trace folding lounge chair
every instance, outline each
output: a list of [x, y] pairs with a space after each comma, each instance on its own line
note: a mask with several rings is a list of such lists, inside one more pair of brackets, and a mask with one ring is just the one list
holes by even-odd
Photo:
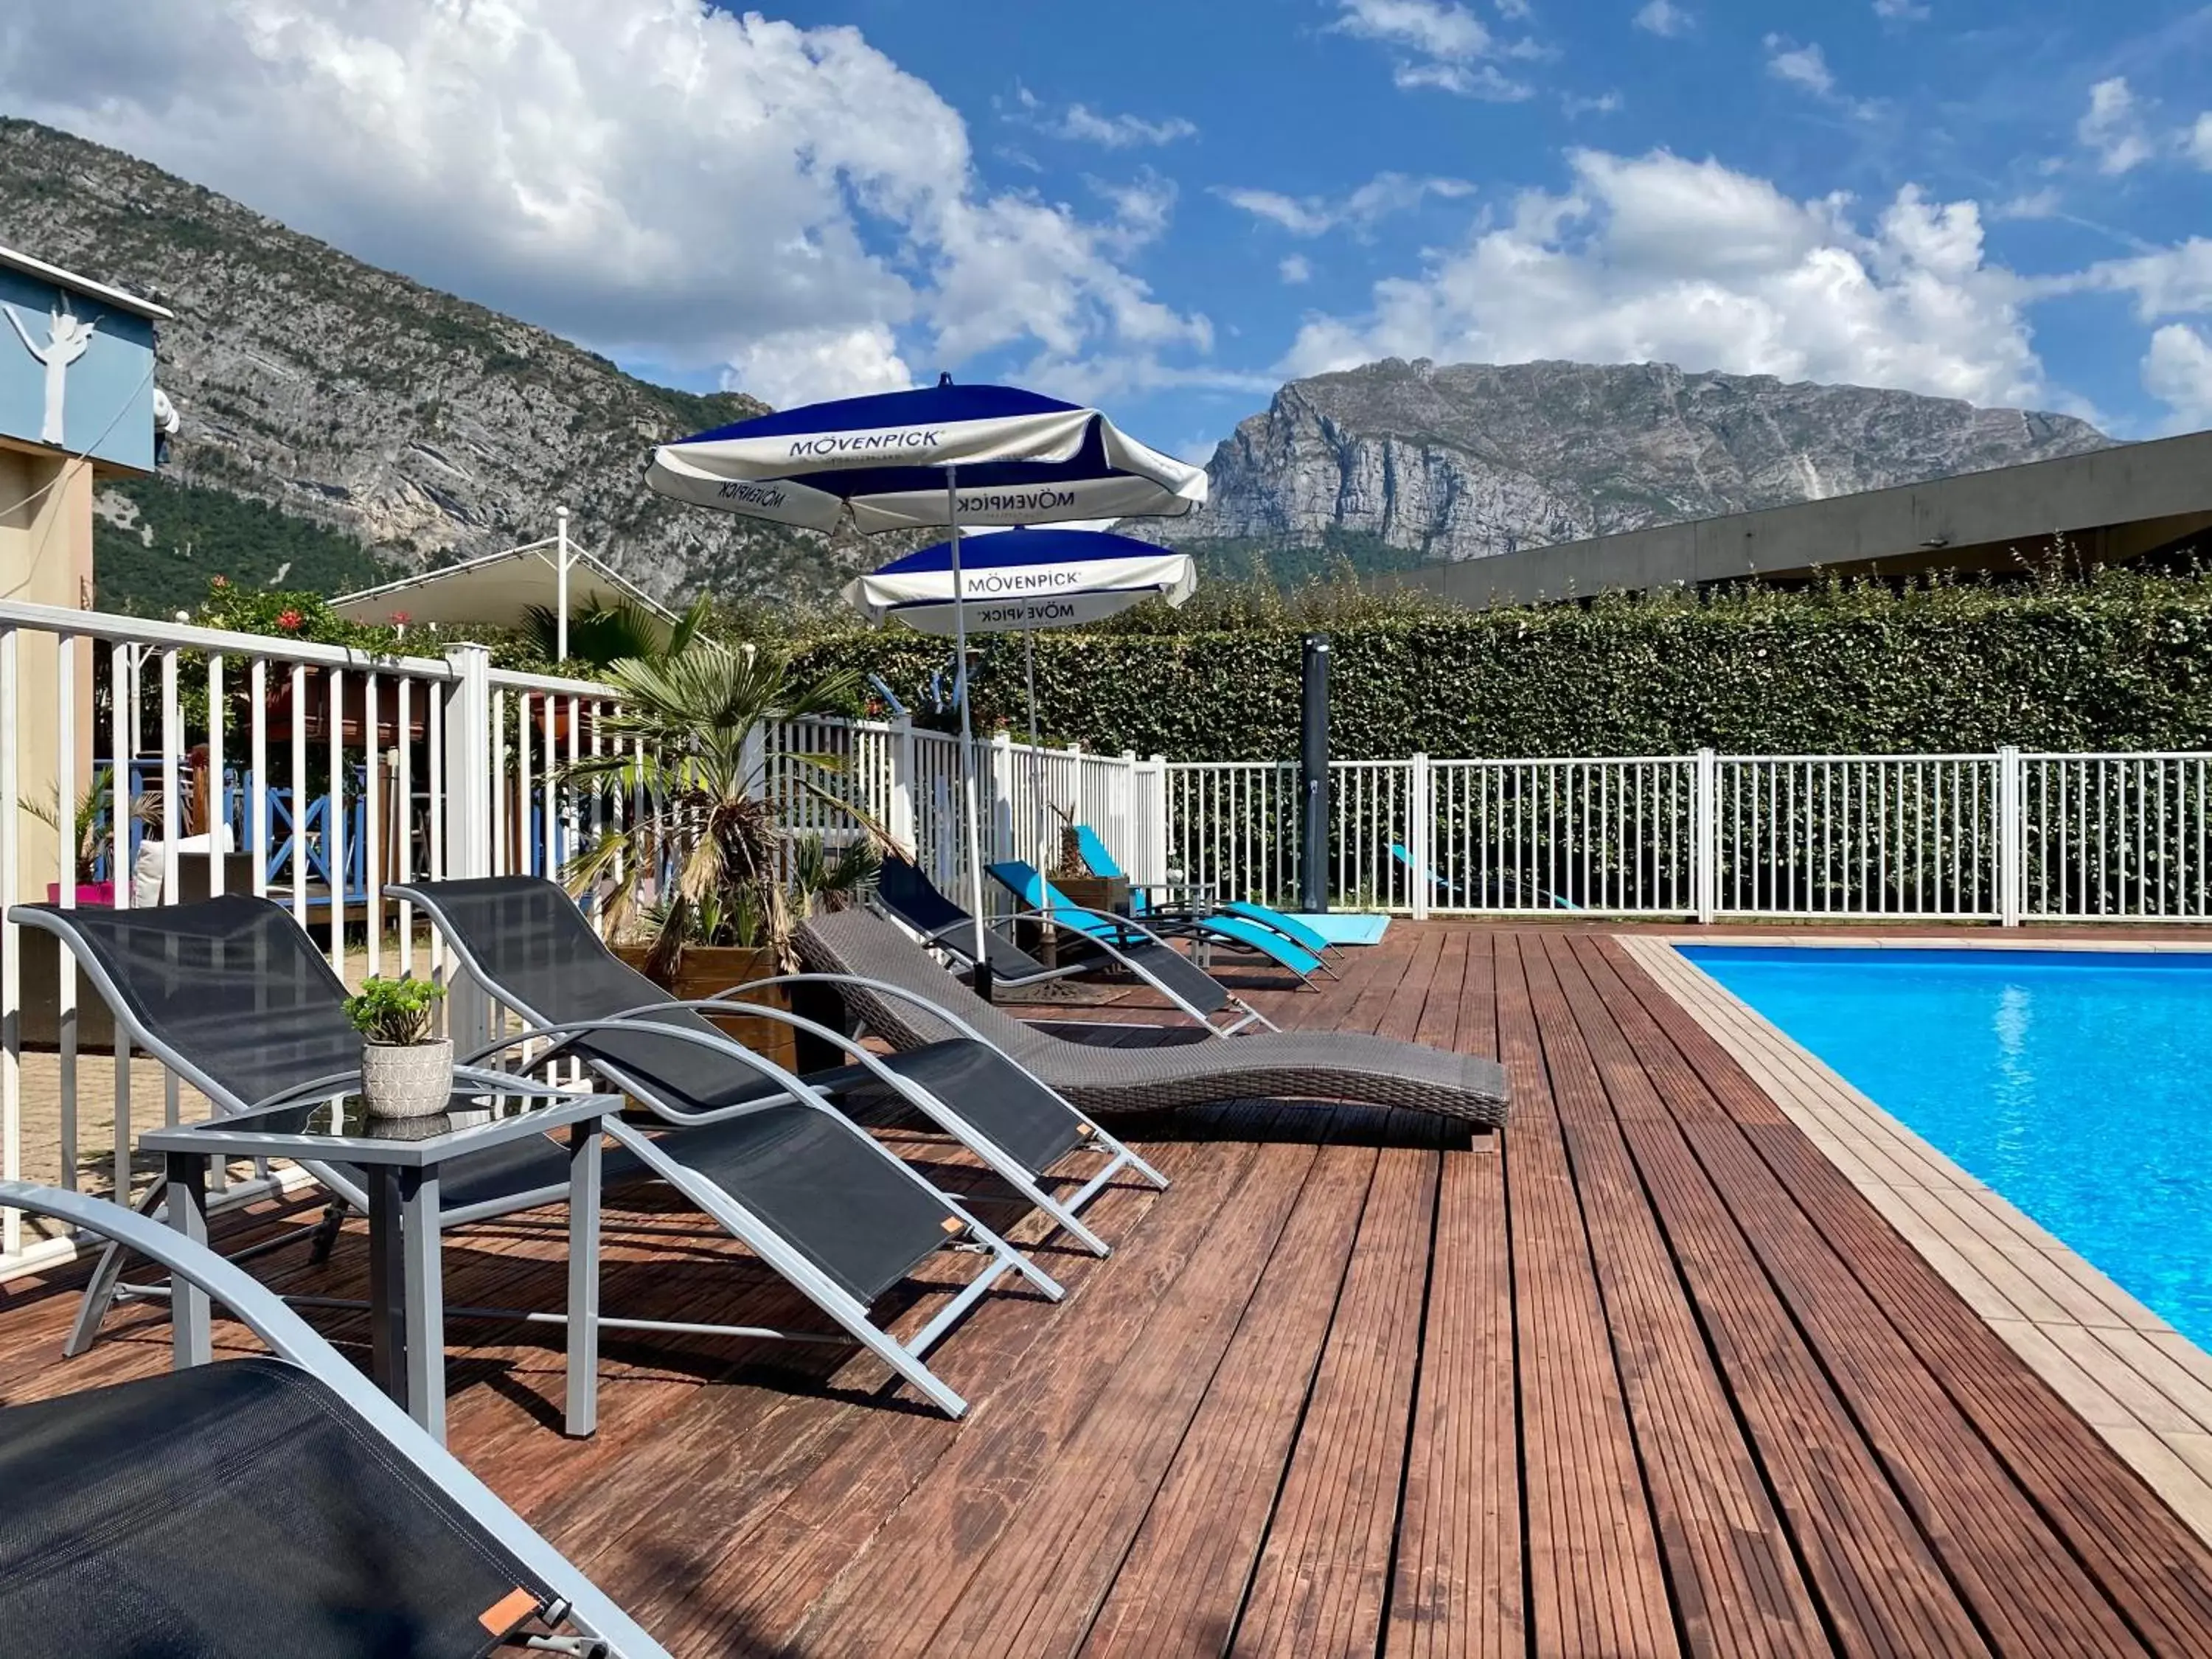
[[815, 917], [799, 927], [794, 943], [810, 978], [838, 986], [848, 1006], [876, 1036], [902, 1049], [942, 1040], [954, 1018], [975, 1030], [1069, 1100], [1093, 1113], [1136, 1112], [1248, 1098], [1331, 1098], [1435, 1113], [1480, 1126], [1503, 1127], [1508, 1114], [1508, 1086], [1503, 1069], [1494, 1061], [1367, 1035], [1275, 1031], [1248, 1034], [1231, 1041], [1148, 1048], [1104, 1048], [1058, 1036], [1024, 1024], [976, 997], [889, 921], [862, 911]]
[[1051, 915], [1096, 940], [1106, 941], [1127, 933], [1158, 939], [1168, 936], [1184, 936], [1201, 943], [1238, 946], [1270, 959], [1304, 980], [1322, 965], [1319, 958], [1279, 933], [1240, 917], [1222, 915], [1188, 918], [1156, 915], [1139, 921], [1077, 907], [1031, 865], [1023, 860], [1007, 860], [988, 866], [988, 874], [1031, 910]]
[[[725, 1334], [861, 1343], [949, 1415], [962, 1415], [965, 1402], [922, 1364], [921, 1356], [1009, 1271], [1057, 1301], [1061, 1291], [1048, 1276], [803, 1083], [720, 1037], [671, 1030], [670, 1042], [710, 1048], [723, 1064], [751, 1063], [779, 1091], [767, 1102], [719, 1109], [682, 1133], [653, 1138], [618, 1121], [606, 1126], [617, 1144], [603, 1164], [607, 1184], [652, 1176], [666, 1182], [830, 1316], [843, 1336], [745, 1327], [711, 1328]], [[288, 912], [269, 900], [239, 894], [178, 906], [116, 910], [17, 905], [9, 919], [60, 937], [131, 1040], [227, 1112], [348, 1079], [359, 1069], [360, 1038], [343, 1017], [344, 987]], [[530, 1210], [567, 1195], [566, 1151], [550, 1139], [536, 1137], [443, 1166], [441, 1227]], [[910, 1341], [902, 1345], [872, 1322], [870, 1307], [927, 1257], [966, 1241], [985, 1251], [984, 1268]], [[111, 1245], [94, 1273], [67, 1352], [89, 1346], [111, 1302], [141, 1288], [121, 1284], [123, 1251]], [[366, 1208], [365, 1182], [359, 1170], [335, 1162], [303, 1166], [348, 1206]], [[600, 1316], [602, 1328], [703, 1332], [709, 1327]], [[343, 1213], [333, 1205], [315, 1232], [325, 1249]], [[467, 1060], [467, 1066], [539, 1035], [526, 1031]], [[295, 1232], [251, 1253], [299, 1238]]]
[[173, 1229], [105, 1200], [21, 1183], [0, 1182], [0, 1205], [51, 1217], [128, 1246], [228, 1309], [276, 1353], [181, 1370], [0, 1411], [0, 1626], [9, 1650], [114, 1659], [161, 1654], [228, 1659], [376, 1659], [389, 1654], [477, 1656], [530, 1650], [625, 1659], [668, 1659], [663, 1649], [292, 1311], [239, 1268]]
[[[1063, 975], [1118, 965], [1164, 996], [1178, 1012], [1218, 1035], [1229, 1035], [1255, 1024], [1272, 1029], [1272, 1024], [1185, 955], [1151, 933], [1116, 919], [1114, 927], [1096, 927], [1088, 915], [1064, 917], [1037, 912], [1035, 920], [1054, 929], [1061, 950], [1079, 957], [1070, 967], [1049, 968], [1006, 939], [987, 921], [982, 934], [994, 981], [1016, 988]], [[975, 920], [905, 860], [887, 854], [873, 902], [961, 968], [974, 967]]]
[[[783, 1092], [735, 1041], [709, 1024], [701, 1012], [739, 1012], [788, 1025], [845, 1049], [854, 1063], [803, 1080], [829, 1099], [891, 1094], [969, 1147], [1000, 1177], [1086, 1248], [1103, 1257], [1110, 1251], [1078, 1213], [1126, 1168], [1163, 1188], [1167, 1182], [1121, 1143], [983, 1041], [963, 1033], [897, 1056], [879, 1057], [848, 1036], [782, 1010], [745, 1003], [731, 995], [684, 1003], [620, 962], [602, 943], [574, 900], [555, 882], [520, 876], [387, 886], [390, 896], [417, 904], [445, 938], [472, 980], [541, 1033], [555, 1033], [555, 1054], [575, 1056], [664, 1120], [680, 1127], [743, 1104], [758, 1109]], [[1041, 1188], [1040, 1178], [1075, 1154], [1102, 1154], [1107, 1161], [1072, 1197], [1058, 1200]]]
[[[1296, 917], [1269, 907], [1243, 901], [1221, 901], [1212, 897], [1209, 890], [1198, 884], [1139, 884], [1132, 882], [1132, 915], [1141, 921], [1157, 911], [1168, 915], [1187, 915], [1202, 919], [1236, 918], [1274, 933], [1322, 961], [1323, 970], [1335, 975], [1328, 958], [1339, 949], [1326, 936]], [[1122, 878], [1125, 872], [1095, 829], [1085, 823], [1073, 826], [1083, 860], [1094, 874], [1108, 878]], [[1162, 901], [1153, 896], [1175, 893], [1188, 895], [1184, 902]]]

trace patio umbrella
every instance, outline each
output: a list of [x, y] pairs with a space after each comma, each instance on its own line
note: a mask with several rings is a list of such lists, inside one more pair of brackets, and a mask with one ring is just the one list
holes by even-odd
[[961, 720], [963, 804], [978, 963], [984, 962], [982, 871], [972, 768], [968, 764], [973, 730], [967, 690], [961, 536], [963, 524], [1012, 526], [1133, 516], [1182, 516], [1205, 501], [1205, 472], [1129, 439], [1098, 411], [1008, 386], [955, 385], [947, 374], [934, 387], [805, 405], [721, 428], [655, 448], [647, 470], [648, 487], [674, 499], [779, 523], [826, 531], [848, 523], [864, 532], [940, 526], [951, 529], [948, 558]]
[[1037, 741], [1032, 635], [1036, 629], [1080, 626], [1105, 618], [1154, 597], [1178, 607], [1195, 591], [1195, 568], [1189, 555], [1130, 538], [1092, 530], [1023, 528], [968, 539], [961, 555], [961, 601], [953, 601], [953, 545], [947, 542], [917, 550], [847, 584], [842, 597], [877, 627], [893, 621], [927, 633], [948, 637], [971, 632], [1023, 632], [1030, 742]]

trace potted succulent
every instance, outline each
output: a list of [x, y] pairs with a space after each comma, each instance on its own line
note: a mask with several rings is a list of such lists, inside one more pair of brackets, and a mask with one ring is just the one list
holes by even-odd
[[416, 1119], [446, 1111], [452, 1091], [453, 1073], [453, 1041], [434, 1035], [433, 1011], [447, 988], [428, 979], [374, 977], [366, 981], [360, 993], [346, 1000], [345, 1011], [349, 1020], [363, 1036], [361, 1091], [366, 1112], [374, 1118]]
[[[610, 813], [608, 831], [572, 859], [566, 874], [572, 891], [595, 896], [617, 955], [683, 1000], [698, 1000], [794, 969], [790, 933], [807, 903], [841, 880], [865, 880], [866, 855], [827, 856], [819, 842], [793, 843], [767, 784], [755, 731], [774, 719], [842, 714], [857, 704], [857, 675], [835, 674], [804, 685], [794, 682], [782, 654], [687, 635], [682, 650], [614, 661], [603, 677], [617, 693], [617, 709], [599, 716], [608, 750], [568, 763], [561, 776], [608, 794], [623, 809]], [[777, 1022], [728, 1018], [715, 1021], [739, 1041], [786, 1066], [794, 1058], [790, 1028]], [[849, 813], [850, 805], [827, 786], [843, 769], [836, 756], [786, 753], [802, 775], [801, 791]], [[787, 1008], [787, 1000], [772, 990], [754, 1000]]]

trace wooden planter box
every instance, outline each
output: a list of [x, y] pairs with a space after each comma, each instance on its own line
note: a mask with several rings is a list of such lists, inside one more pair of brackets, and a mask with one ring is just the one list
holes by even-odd
[[1073, 904], [1085, 908], [1127, 915], [1131, 911], [1131, 884], [1127, 876], [1106, 877], [1086, 875], [1058, 878], [1051, 884]]
[[[676, 980], [665, 987], [681, 1000], [698, 1000], [714, 997], [749, 981], [774, 975], [780, 971], [773, 951], [741, 947], [690, 946], [684, 951]], [[765, 1059], [787, 1070], [798, 1070], [793, 1028], [780, 1022], [755, 1017], [709, 1015], [711, 1023]], [[745, 1000], [787, 1011], [791, 1006], [784, 987], [773, 987], [746, 994]], [[641, 946], [614, 946], [614, 953], [629, 966], [642, 974], [648, 950]]]

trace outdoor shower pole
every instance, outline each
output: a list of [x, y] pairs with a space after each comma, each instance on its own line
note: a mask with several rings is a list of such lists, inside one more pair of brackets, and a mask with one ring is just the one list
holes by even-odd
[[1328, 866], [1329, 821], [1328, 676], [1330, 642], [1325, 635], [1310, 635], [1304, 638], [1302, 665], [1300, 908], [1308, 913], [1322, 914], [1328, 910]]
[[987, 949], [983, 909], [982, 872], [969, 688], [957, 474], [957, 465], [945, 467], [951, 575], [956, 647], [956, 696], [960, 715], [963, 834], [970, 872], [969, 901], [975, 925], [973, 977], [975, 992], [988, 1001], [991, 994], [991, 972]]

